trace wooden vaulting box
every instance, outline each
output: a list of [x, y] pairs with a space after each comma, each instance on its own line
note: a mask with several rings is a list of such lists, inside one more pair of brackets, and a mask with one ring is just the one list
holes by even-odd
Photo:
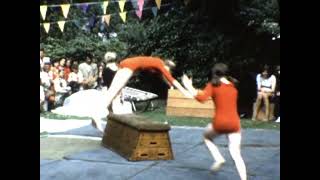
[[117, 153], [123, 157], [130, 161], [153, 160], [169, 160], [173, 159], [173, 154], [172, 152], [170, 138], [168, 132], [170, 130], [170, 126], [166, 124], [157, 123], [140, 116], [131, 114], [129, 115], [108, 115], [108, 121], [102, 141], [102, 145], [107, 148]]
[[213, 117], [214, 109], [214, 104], [211, 98], [210, 98], [206, 101], [203, 103], [198, 102], [197, 100], [188, 98], [184, 96], [181, 92], [175, 89], [170, 89], [168, 92], [168, 97], [167, 101], [166, 114], [168, 116], [183, 116], [196, 117], [211, 118]]

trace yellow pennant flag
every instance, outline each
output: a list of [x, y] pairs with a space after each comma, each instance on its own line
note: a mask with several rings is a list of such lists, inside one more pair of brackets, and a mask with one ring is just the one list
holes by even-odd
[[69, 11], [70, 5], [70, 4], [62, 4], [64, 5], [60, 5], [64, 16], [66, 19]]
[[41, 15], [44, 21], [46, 18], [47, 6], [46, 5], [42, 5], [41, 7], [40, 5], [40, 9]]
[[126, 3], [126, 0], [119, 0], [118, 3], [119, 3], [119, 7], [121, 11], [122, 12], [123, 12], [125, 3]]
[[161, 6], [161, 0], [156, 0], [156, 3], [159, 10]]
[[120, 16], [124, 23], [126, 20], [126, 13], [128, 12], [126, 12], [119, 13]]
[[103, 4], [103, 14], [106, 14], [106, 12], [108, 5], [109, 2], [108, 1], [104, 1]]
[[62, 33], [64, 30], [65, 21], [59, 21], [57, 22], [59, 27]]
[[111, 15], [110, 14], [108, 15], [104, 15], [103, 18], [104, 22], [106, 22], [108, 26], [110, 22]]
[[44, 28], [47, 33], [49, 32], [50, 27], [50, 23], [43, 23]]

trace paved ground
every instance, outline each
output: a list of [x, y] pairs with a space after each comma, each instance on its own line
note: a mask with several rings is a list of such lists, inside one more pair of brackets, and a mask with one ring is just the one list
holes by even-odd
[[[212, 174], [208, 169], [213, 161], [205, 145], [201, 142], [202, 128], [174, 127], [170, 130], [170, 137], [173, 148], [174, 156], [175, 160], [165, 161], [152, 161], [130, 162], [113, 152], [105, 148], [100, 145], [102, 135], [98, 131], [91, 127], [89, 120], [52, 120], [40, 119], [41, 128], [40, 132], [46, 131], [50, 135], [40, 137], [40, 174], [41, 180], [149, 180], [205, 180], [209, 179], [220, 180], [235, 180], [239, 179], [238, 175], [227, 148], [227, 140], [224, 136], [218, 137], [215, 141], [227, 162], [219, 172]], [[242, 151], [242, 155], [246, 164], [249, 180], [276, 180], [280, 179], [280, 132], [275, 130], [268, 130], [247, 129], [243, 130]]]

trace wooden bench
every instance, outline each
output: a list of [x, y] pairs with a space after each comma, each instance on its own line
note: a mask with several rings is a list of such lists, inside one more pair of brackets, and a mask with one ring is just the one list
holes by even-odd
[[117, 153], [123, 157], [130, 161], [153, 160], [169, 160], [173, 159], [173, 154], [172, 152], [170, 138], [168, 132], [170, 130], [170, 126], [166, 124], [157, 123], [140, 116], [132, 114], [128, 115], [118, 115], [110, 114], [108, 117], [108, 121], [102, 141], [102, 145], [107, 148]]
[[210, 98], [206, 101], [203, 103], [198, 102], [197, 100], [185, 97], [181, 92], [175, 89], [170, 89], [168, 92], [167, 104], [166, 111], [166, 115], [169, 116], [178, 116], [195, 117], [212, 118], [214, 115], [214, 104], [211, 98]]

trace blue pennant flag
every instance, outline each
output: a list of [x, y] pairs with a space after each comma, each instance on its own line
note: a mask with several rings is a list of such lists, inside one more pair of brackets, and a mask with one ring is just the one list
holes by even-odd
[[157, 16], [158, 8], [156, 7], [152, 7], [152, 11], [154, 16]]

